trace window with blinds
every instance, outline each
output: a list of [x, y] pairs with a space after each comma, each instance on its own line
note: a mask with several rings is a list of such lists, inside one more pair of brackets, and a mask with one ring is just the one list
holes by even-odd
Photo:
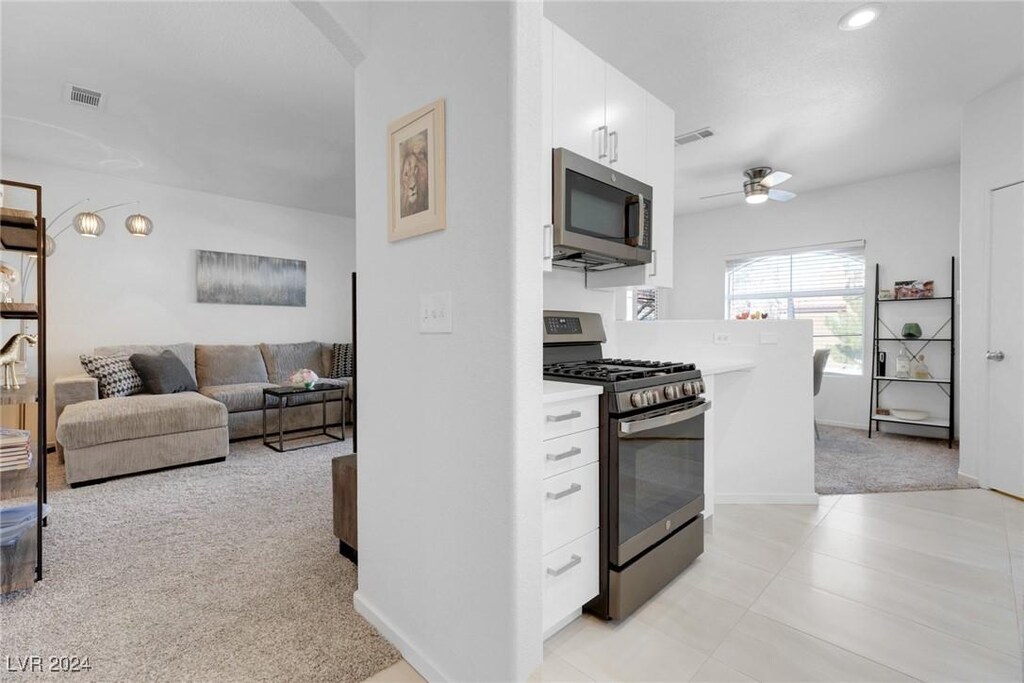
[[813, 321], [814, 349], [827, 348], [831, 350], [826, 371], [847, 374], [862, 374], [864, 362], [865, 263], [863, 241], [820, 245], [732, 257], [726, 262], [727, 318], [809, 319]]
[[627, 304], [627, 320], [638, 321], [654, 321], [658, 319], [658, 292], [657, 288], [631, 288], [626, 290]]

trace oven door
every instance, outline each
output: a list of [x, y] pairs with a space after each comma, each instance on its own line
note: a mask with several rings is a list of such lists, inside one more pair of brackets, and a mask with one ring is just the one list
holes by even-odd
[[698, 515], [704, 508], [704, 413], [711, 408], [711, 402], [692, 403], [610, 421], [608, 494], [610, 531], [608, 549], [610, 564], [622, 566]]
[[554, 154], [554, 242], [557, 252], [581, 252], [602, 256], [627, 265], [637, 265], [651, 262], [651, 209], [653, 191], [651, 187], [602, 165], [563, 149], [555, 149]]

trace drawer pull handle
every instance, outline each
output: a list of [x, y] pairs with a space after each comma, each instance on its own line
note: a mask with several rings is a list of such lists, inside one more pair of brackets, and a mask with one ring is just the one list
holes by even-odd
[[547, 498], [557, 500], [575, 493], [582, 490], [582, 486], [577, 483], [573, 483], [565, 490], [557, 492], [547, 492], [546, 494]]
[[553, 454], [549, 453], [546, 456], [548, 460], [553, 461], [559, 461], [564, 459], [570, 457], [580, 454], [583, 451], [578, 447], [571, 447], [568, 451], [561, 453], [557, 454]]
[[568, 413], [560, 415], [547, 415], [546, 417], [548, 422], [560, 422], [564, 421], [578, 418], [582, 416], [581, 412], [577, 410], [573, 410]]
[[582, 559], [580, 556], [573, 554], [570, 561], [566, 564], [556, 569], [551, 568], [547, 568], [547, 574], [556, 577], [561, 575], [581, 563]]

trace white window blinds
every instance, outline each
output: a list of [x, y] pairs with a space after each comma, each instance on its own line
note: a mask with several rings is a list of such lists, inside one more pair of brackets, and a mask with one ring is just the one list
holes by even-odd
[[863, 367], [864, 349], [865, 272], [864, 241], [807, 246], [777, 251], [738, 255], [727, 260], [727, 318], [809, 319], [813, 321], [815, 349], [828, 347], [831, 351], [826, 371], [860, 375]]

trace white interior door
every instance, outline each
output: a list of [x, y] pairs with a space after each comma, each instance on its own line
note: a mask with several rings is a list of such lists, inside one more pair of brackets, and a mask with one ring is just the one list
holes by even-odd
[[991, 198], [990, 253], [988, 331], [988, 348], [986, 368], [988, 395], [986, 459], [987, 467], [981, 485], [1024, 498], [1024, 270], [1021, 266], [1024, 261], [1024, 182], [992, 192]]

